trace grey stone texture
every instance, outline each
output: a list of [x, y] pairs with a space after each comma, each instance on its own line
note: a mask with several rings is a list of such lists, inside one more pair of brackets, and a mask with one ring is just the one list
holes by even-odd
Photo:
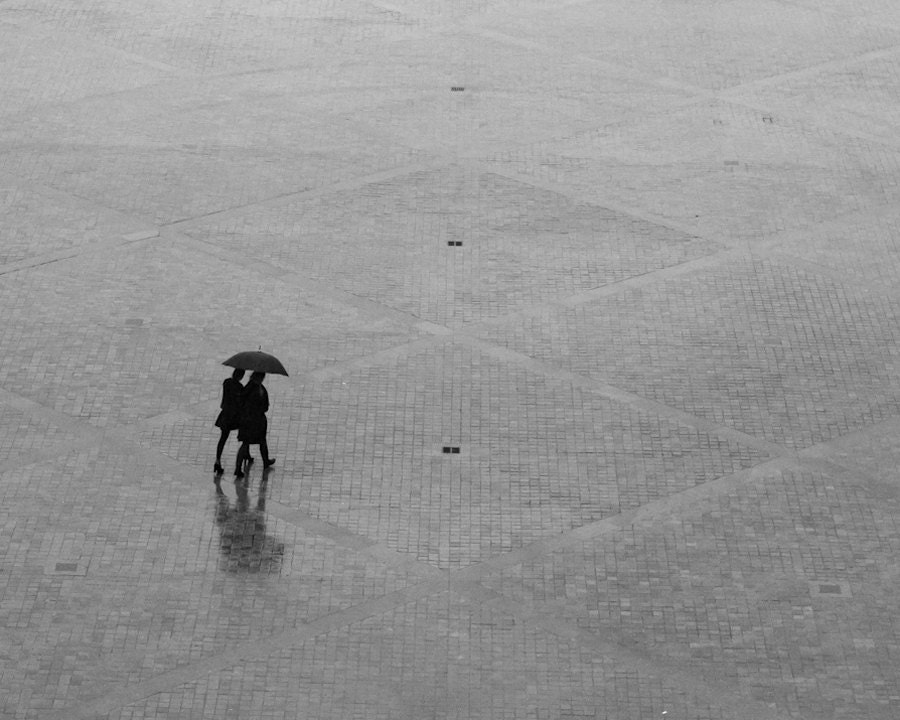
[[[900, 715], [900, 477], [900, 139], [900, 10], [892, 0], [377, 0], [236, 2], [232, 0], [5, 0], [0, 8], [0, 719], [19, 720], [896, 720]], [[260, 347], [280, 357], [291, 377], [269, 376], [271, 469], [234, 480], [235, 439], [225, 448], [225, 475], [214, 483], [215, 420], [227, 356]]]

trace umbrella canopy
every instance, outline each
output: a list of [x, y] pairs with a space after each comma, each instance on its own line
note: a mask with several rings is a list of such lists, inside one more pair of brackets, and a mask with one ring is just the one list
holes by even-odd
[[236, 354], [226, 360], [222, 364], [228, 366], [249, 371], [283, 375], [288, 377], [288, 374], [282, 363], [275, 357], [267, 353], [260, 351], [244, 351]]

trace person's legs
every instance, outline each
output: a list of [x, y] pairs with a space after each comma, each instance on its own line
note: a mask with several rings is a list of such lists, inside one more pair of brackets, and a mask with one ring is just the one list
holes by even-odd
[[259, 444], [261, 456], [263, 459], [264, 468], [268, 468], [275, 463], [275, 459], [270, 457], [268, 450], [267, 442], [264, 437]]
[[244, 460], [249, 456], [249, 446], [247, 442], [242, 442], [237, 454], [234, 475], [239, 478], [244, 477], [243, 469], [242, 468]]
[[217, 445], [216, 458], [214, 469], [217, 474], [222, 474], [224, 471], [221, 464], [221, 459], [224, 448], [231, 431], [225, 429], [221, 429], [221, 434]]

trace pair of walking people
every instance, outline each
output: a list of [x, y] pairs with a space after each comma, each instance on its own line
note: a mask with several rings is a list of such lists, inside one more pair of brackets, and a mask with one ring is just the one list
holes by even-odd
[[242, 443], [237, 454], [234, 476], [238, 478], [244, 477], [244, 463], [252, 464], [254, 460], [250, 453], [249, 445], [259, 445], [265, 470], [275, 464], [275, 458], [270, 457], [266, 440], [267, 428], [266, 412], [269, 408], [268, 394], [262, 383], [266, 373], [258, 372], [253, 373], [245, 386], [240, 383], [244, 375], [244, 370], [236, 369], [230, 377], [223, 382], [221, 410], [214, 424], [220, 428], [221, 434], [217, 447], [214, 469], [217, 477], [225, 472], [221, 464], [221, 456], [230, 433], [234, 430], [238, 430], [238, 440]]

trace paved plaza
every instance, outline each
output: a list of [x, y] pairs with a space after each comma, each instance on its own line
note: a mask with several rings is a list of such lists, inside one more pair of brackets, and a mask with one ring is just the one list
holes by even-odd
[[[882, 0], [0, 0], [0, 719], [9, 720], [896, 720], [900, 717], [900, 188], [900, 3]], [[271, 471], [234, 480], [235, 438], [226, 447], [221, 483], [212, 474], [225, 357], [259, 347], [284, 361], [290, 377], [269, 376]]]

